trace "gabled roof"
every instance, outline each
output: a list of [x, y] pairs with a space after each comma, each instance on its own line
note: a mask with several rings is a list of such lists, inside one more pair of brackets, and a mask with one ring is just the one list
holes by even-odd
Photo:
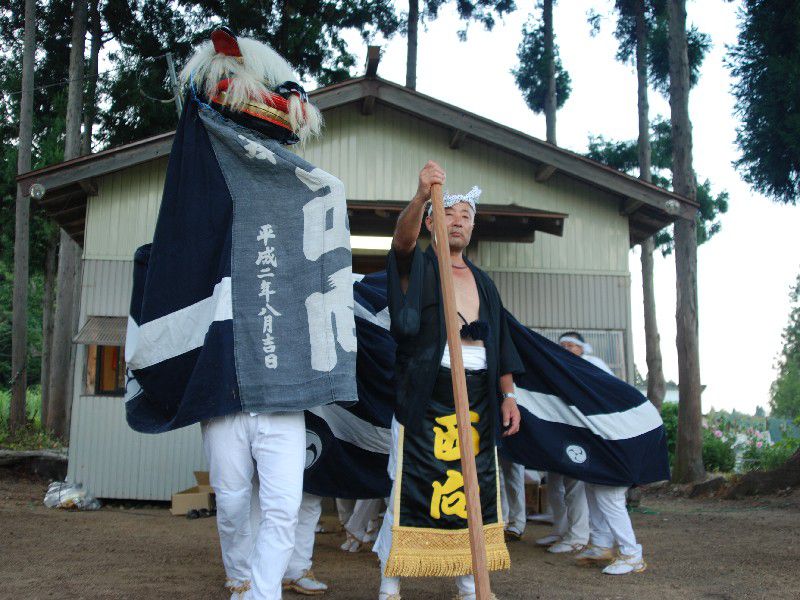
[[[620, 213], [629, 216], [631, 245], [639, 243], [678, 218], [694, 219], [698, 206], [695, 202], [570, 151], [566, 150], [413, 90], [373, 76], [350, 80], [314, 91], [310, 95], [322, 111], [357, 102], [363, 113], [370, 114], [378, 101], [420, 119], [451, 129], [451, 147], [457, 148], [466, 136], [493, 145], [531, 161], [538, 181], [546, 182], [556, 171], [612, 194], [618, 199]], [[97, 192], [94, 178], [169, 155], [174, 132], [170, 132], [26, 173], [16, 178], [26, 194], [35, 182], [45, 187], [45, 195], [38, 203], [76, 240], [82, 241], [87, 196]], [[531, 237], [541, 220], [529, 219]], [[525, 212], [542, 213], [526, 209], [517, 209]]]

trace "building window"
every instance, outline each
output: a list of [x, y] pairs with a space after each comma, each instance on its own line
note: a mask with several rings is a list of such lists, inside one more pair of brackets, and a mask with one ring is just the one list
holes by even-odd
[[87, 364], [86, 393], [91, 395], [124, 396], [125, 392], [125, 375], [126, 371], [124, 359], [124, 346], [114, 346], [88, 345]]

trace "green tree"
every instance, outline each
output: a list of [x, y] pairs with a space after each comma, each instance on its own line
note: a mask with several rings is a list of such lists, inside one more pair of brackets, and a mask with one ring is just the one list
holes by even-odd
[[389, 0], [351, 0], [343, 2], [332, 0], [271, 1], [267, 2], [202, 0], [198, 2], [163, 0], [108, 0], [101, 11], [107, 30], [120, 47], [108, 55], [114, 68], [100, 81], [104, 107], [100, 114], [103, 143], [113, 146], [172, 129], [176, 123], [164, 53], [170, 50], [179, 66], [183, 63], [197, 44], [207, 40], [215, 27], [225, 23], [239, 35], [251, 37], [267, 42], [291, 63], [301, 77], [326, 85], [347, 79], [356, 66], [356, 58], [348, 47], [343, 35], [344, 31], [358, 31], [366, 41], [378, 34], [390, 36], [397, 31], [400, 22]]
[[556, 144], [556, 111], [564, 105], [571, 92], [571, 80], [561, 61], [555, 38], [552, 15], [554, 0], [541, 0], [538, 4], [541, 15], [531, 15], [523, 28], [523, 36], [517, 52], [519, 64], [512, 72], [518, 87], [522, 92], [528, 106], [535, 114], [545, 113], [547, 124], [547, 141]]
[[741, 120], [737, 135], [737, 142], [742, 156], [735, 163], [745, 179], [755, 190], [783, 203], [796, 204], [800, 193], [800, 71], [800, 0], [744, 0], [740, 12], [740, 30], [737, 43], [730, 49], [729, 66], [736, 82], [733, 86], [733, 93], [736, 98], [736, 111]]
[[[24, 18], [24, 1], [15, 0], [0, 10], [0, 133], [9, 143], [0, 145], [0, 389], [7, 389], [11, 375], [11, 290], [13, 281], [14, 209], [16, 186], [17, 151], [21, 94]], [[63, 155], [64, 119], [66, 100], [62, 90], [68, 66], [71, 2], [51, 0], [37, 9], [37, 56], [34, 71], [34, 79], [37, 86], [33, 98], [32, 151], [31, 162], [33, 169], [60, 161]], [[29, 386], [38, 382], [40, 372], [42, 327], [42, 286], [45, 258], [55, 227], [36, 205], [32, 205], [30, 218], [28, 307], [27, 380]]]
[[[617, 17], [614, 35], [619, 44], [616, 57], [620, 62], [629, 63], [635, 61], [636, 47], [636, 4], [641, 2], [644, 6], [647, 42], [646, 56], [648, 69], [648, 82], [657, 91], [665, 96], [669, 93], [668, 22], [666, 0], [615, 0], [614, 9]], [[695, 25], [687, 29], [687, 53], [690, 70], [690, 84], [693, 88], [699, 79], [701, 66], [711, 46], [711, 40], [709, 35], [700, 31]], [[600, 13], [591, 10], [588, 18], [594, 35], [598, 32], [604, 17]]]
[[[614, 34], [619, 44], [616, 58], [622, 63], [634, 63], [637, 74], [637, 94], [639, 134], [637, 142], [639, 178], [647, 182], [653, 182], [648, 90], [649, 84], [665, 95], [668, 91], [668, 48], [667, 44], [668, 22], [664, 0], [615, 0], [614, 7], [616, 18], [616, 28]], [[653, 278], [654, 266], [653, 255], [657, 242], [654, 235], [641, 243], [642, 287], [647, 370], [647, 396], [658, 408], [662, 405], [666, 390], [656, 312], [656, 302]], [[699, 32], [695, 27], [687, 32], [688, 55], [690, 67], [690, 81], [693, 86], [699, 76], [699, 68], [709, 47], [708, 36]], [[600, 30], [601, 15], [591, 11], [589, 18], [593, 35]]]
[[787, 326], [783, 333], [783, 347], [777, 365], [778, 375], [771, 387], [770, 409], [773, 416], [796, 420], [800, 415], [800, 274], [790, 292], [791, 307]]

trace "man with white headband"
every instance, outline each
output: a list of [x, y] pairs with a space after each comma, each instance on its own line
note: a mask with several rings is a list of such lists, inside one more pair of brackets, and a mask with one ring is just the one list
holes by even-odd
[[[637, 542], [626, 507], [626, 486], [610, 486], [579, 482], [554, 473], [556, 481], [563, 480], [565, 506], [567, 515], [573, 512], [579, 513], [582, 518], [587, 505], [590, 531], [589, 544], [575, 555], [579, 564], [604, 565], [603, 574], [618, 575], [642, 572], [647, 568], [642, 555], [642, 547]], [[579, 332], [571, 331], [563, 334], [559, 340], [561, 346], [611, 375], [612, 371], [602, 359], [592, 354], [592, 348]], [[557, 515], [555, 505], [558, 500], [554, 491], [552, 502], [554, 506], [554, 523]], [[577, 488], [582, 488], [580, 493], [576, 492]]]
[[[417, 243], [422, 219], [429, 232], [434, 227], [430, 210], [426, 211], [432, 185], [445, 183], [445, 172], [430, 160], [420, 172], [417, 193], [399, 216], [387, 262], [388, 295], [392, 334], [397, 342], [395, 372], [397, 393], [388, 471], [394, 483], [390, 501], [374, 549], [381, 562], [382, 576], [379, 600], [399, 600], [400, 576], [456, 576], [459, 599], [474, 600], [475, 594], [466, 517], [466, 498], [463, 488], [448, 348], [443, 313], [438, 264], [433, 244], [423, 252]], [[444, 203], [457, 311], [462, 322], [461, 343], [469, 403], [473, 444], [479, 485], [489, 570], [508, 568], [511, 562], [505, 544], [501, 511], [497, 496], [498, 483], [495, 431], [503, 430], [503, 437], [517, 433], [521, 417], [514, 396], [513, 373], [522, 371], [522, 363], [513, 344], [500, 297], [491, 279], [463, 256], [473, 232], [480, 188], [474, 187], [466, 194], [446, 194]]]

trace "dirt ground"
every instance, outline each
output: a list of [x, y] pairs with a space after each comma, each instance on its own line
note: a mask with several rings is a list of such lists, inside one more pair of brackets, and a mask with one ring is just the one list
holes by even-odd
[[[530, 524], [522, 541], [511, 544], [512, 570], [492, 575], [493, 590], [500, 599], [635, 599], [648, 600], [691, 599], [800, 599], [800, 490], [788, 495], [738, 501], [696, 500], [646, 494], [639, 510], [631, 516], [648, 564], [646, 573], [621, 577], [604, 576], [594, 569], [576, 567], [570, 557], [550, 555], [534, 545], [533, 540], [547, 532], [547, 526]], [[47, 509], [41, 504], [47, 483], [0, 469], [0, 599], [226, 599], [222, 586], [224, 577], [213, 518], [190, 520], [171, 516], [165, 508], [108, 506], [96, 512], [69, 512]], [[379, 576], [377, 562], [372, 553], [345, 554], [337, 548], [343, 539], [341, 532], [317, 535], [314, 569], [318, 577], [332, 587], [326, 599], [376, 599]], [[407, 599], [450, 599], [455, 591], [452, 582], [442, 579], [416, 579], [403, 582], [403, 596]], [[334, 515], [324, 515], [323, 524], [332, 530], [337, 523]], [[288, 592], [284, 598], [302, 598]]]

